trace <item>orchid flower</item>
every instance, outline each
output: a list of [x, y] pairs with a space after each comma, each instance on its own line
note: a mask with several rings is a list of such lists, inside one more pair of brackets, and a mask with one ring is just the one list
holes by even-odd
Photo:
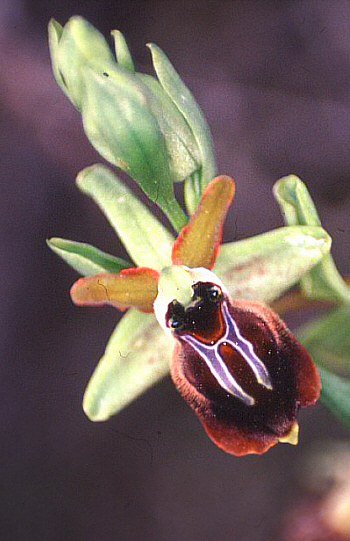
[[[272, 297], [278, 296], [280, 288], [295, 282], [329, 250], [329, 237], [321, 227], [298, 226], [284, 227], [249, 240], [224, 244], [220, 250], [223, 222], [234, 193], [234, 183], [228, 176], [220, 176], [213, 179], [202, 194], [197, 209], [175, 240], [147, 209], [103, 166], [95, 166], [84, 171], [78, 178], [78, 186], [98, 201], [114, 224], [138, 266], [114, 272], [100, 272], [80, 278], [71, 288], [71, 299], [78, 305], [97, 305], [110, 304], [127, 313], [122, 318], [86, 390], [82, 407], [92, 420], [104, 421], [170, 371], [175, 386], [199, 418], [210, 438], [223, 450], [234, 455], [261, 454], [278, 442], [298, 443], [298, 408], [316, 403], [320, 392], [320, 380], [310, 356], [277, 315], [265, 304], [251, 300], [248, 294], [255, 299], [264, 297], [265, 274], [264, 267], [270, 262], [275, 281]], [[232, 263], [232, 253], [240, 246], [248, 248], [240, 253], [248, 256], [246, 263]], [[62, 255], [66, 247], [56, 239], [51, 241], [52, 247]], [[258, 251], [259, 241], [271, 250], [267, 256]], [[248, 297], [242, 300], [242, 272]], [[301, 253], [301, 259], [291, 267], [291, 260]], [[79, 260], [89, 259], [82, 249]], [[274, 255], [280, 259], [273, 270]]]

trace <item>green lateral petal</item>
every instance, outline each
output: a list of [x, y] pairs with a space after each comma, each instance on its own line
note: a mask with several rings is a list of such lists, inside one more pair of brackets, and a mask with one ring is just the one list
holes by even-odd
[[[315, 206], [306, 187], [302, 181], [294, 175], [290, 175], [279, 180], [275, 185], [273, 189], [274, 195], [281, 209], [285, 221], [287, 225], [310, 225], [312, 226], [321, 225]], [[350, 302], [350, 290], [347, 286], [337, 270], [332, 257], [329, 253], [320, 263], [302, 278], [301, 285], [305, 295], [310, 298], [326, 300], [334, 300]]]
[[319, 360], [322, 366], [341, 376], [350, 376], [350, 304], [343, 304], [329, 313], [306, 325], [299, 329], [297, 333], [298, 338], [303, 344], [314, 358]]
[[47, 245], [58, 255], [79, 273], [84, 276], [103, 272], [118, 273], [122, 270], [134, 266], [120, 258], [113, 256], [102, 251], [89, 244], [60, 238], [52, 238], [47, 241]]
[[218, 176], [211, 181], [202, 195], [195, 213], [191, 217], [187, 225], [182, 229], [173, 246], [172, 259], [174, 265], [184, 265], [191, 268], [200, 267], [211, 269], [214, 264], [222, 237], [222, 228], [226, 213], [234, 195], [235, 187], [233, 180], [227, 176]]
[[125, 39], [123, 34], [117, 30], [112, 30], [111, 34], [114, 40], [115, 46], [115, 50], [117, 61], [123, 68], [131, 72], [131, 73], [135, 73], [134, 65], [133, 62], [132, 57]]
[[[216, 164], [212, 148], [212, 143], [210, 131], [204, 116], [192, 94], [183, 82], [165, 54], [156, 44], [148, 44], [151, 52], [154, 68], [161, 85], [181, 112], [187, 121], [197, 142], [200, 151], [202, 168], [201, 177], [201, 194], [209, 181], [215, 176], [217, 171]], [[198, 198], [194, 206], [192, 202], [192, 211], [194, 213]]]
[[148, 267], [159, 270], [166, 266], [171, 265], [171, 255], [172, 245], [174, 240], [172, 236], [152, 214], [114, 174], [107, 168], [101, 165], [95, 165], [85, 169], [78, 174], [77, 181], [78, 187], [98, 204], [117, 233], [129, 254], [137, 266]]
[[322, 383], [321, 400], [325, 405], [340, 421], [349, 426], [350, 426], [350, 380], [340, 377], [333, 373], [318, 365], [317, 369], [321, 377]]
[[264, 302], [271, 302], [300, 280], [301, 276], [321, 260], [330, 250], [331, 240], [329, 236], [321, 227], [303, 226], [292, 226], [280, 228], [248, 239], [221, 245], [216, 264], [213, 270], [226, 286], [233, 298], [242, 298]]
[[84, 86], [83, 69], [87, 66], [102, 72], [104, 63], [110, 64], [115, 62], [112, 52], [102, 34], [82, 17], [75, 16], [70, 18], [66, 25], [62, 28], [56, 21], [52, 20], [49, 25], [49, 41], [52, 64], [55, 76], [58, 83], [75, 106], [80, 110], [84, 91]]
[[151, 268], [136, 268], [126, 269], [117, 274], [95, 274], [81, 278], [74, 283], [70, 291], [71, 297], [74, 303], [78, 305], [97, 305], [110, 304], [122, 310], [131, 306], [145, 312], [153, 312], [153, 305], [158, 293], [158, 273]]
[[130, 309], [118, 324], [108, 343], [105, 352], [91, 378], [84, 395], [83, 406], [86, 415], [93, 421], [102, 421], [107, 419], [118, 412], [169, 373], [169, 366], [172, 355], [174, 342], [172, 338], [166, 335], [160, 328], [154, 316], [142, 314], [134, 309]]

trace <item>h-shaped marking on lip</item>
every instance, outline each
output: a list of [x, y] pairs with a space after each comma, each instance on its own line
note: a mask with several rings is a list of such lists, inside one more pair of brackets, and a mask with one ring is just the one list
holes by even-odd
[[[270, 390], [272, 389], [272, 384], [267, 370], [264, 364], [255, 353], [252, 344], [241, 335], [237, 325], [228, 310], [227, 304], [224, 300], [222, 304], [222, 314], [224, 322], [225, 334], [213, 344], [206, 344], [194, 337], [186, 334], [182, 335], [183, 339], [192, 346], [205, 362], [213, 375], [223, 389], [224, 388], [228, 393], [237, 397], [247, 405], [251, 406], [255, 404], [255, 399], [243, 390], [241, 386], [237, 383], [233, 376], [229, 371], [219, 351], [220, 345], [229, 345], [241, 354], [247, 362], [254, 373], [258, 383]], [[233, 340], [228, 338], [229, 334]]]

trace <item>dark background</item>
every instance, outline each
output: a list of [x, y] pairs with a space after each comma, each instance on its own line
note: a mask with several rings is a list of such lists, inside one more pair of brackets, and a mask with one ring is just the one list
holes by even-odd
[[0, 139], [1, 197], [0, 201], [1, 327], [0, 539], [35, 541], [190, 540], [253, 541], [282, 539], [286, 513], [304, 498], [300, 484], [301, 466], [315, 441], [348, 438], [348, 433], [319, 405], [301, 413], [301, 441], [297, 448], [280, 444], [261, 457], [235, 458], [224, 454], [210, 442], [168, 378], [107, 423], [93, 424], [85, 417], [80, 405], [84, 388], [119, 315], [111, 309], [78, 309], [71, 304], [67, 292], [77, 275], [45, 247], [45, 239], [53, 235], [89, 242], [120, 256], [123, 250], [99, 210], [75, 188], [74, 179], [79, 169], [100, 160], [83, 135], [79, 115], [60, 91], [51, 74], [46, 38], [47, 21], [53, 16], [63, 25], [72, 14], [81, 14], [107, 35], [115, 27], [125, 33], [140, 71], [150, 69], [150, 55], [144, 44], [151, 40], [163, 48], [199, 102], [211, 126], [220, 172], [232, 175], [237, 181], [237, 197], [225, 229], [226, 239], [240, 239], [283, 224], [271, 191], [274, 182], [286, 173], [297, 173], [308, 184], [325, 226], [334, 239], [333, 252], [341, 272], [349, 272], [350, 147], [350, 1], [156, 1], [0, 0]]

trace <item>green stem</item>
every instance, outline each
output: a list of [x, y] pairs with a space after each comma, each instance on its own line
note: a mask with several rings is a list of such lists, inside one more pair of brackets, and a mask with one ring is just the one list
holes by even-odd
[[190, 176], [185, 180], [184, 187], [184, 196], [187, 213], [191, 216], [195, 211], [200, 197], [202, 192], [201, 187], [201, 170], [199, 169]]
[[202, 142], [201, 150], [202, 158], [202, 167], [200, 179], [200, 196], [207, 185], [218, 173], [215, 157], [213, 150], [211, 142], [211, 136], [209, 130], [205, 142]]
[[187, 224], [188, 218], [187, 216], [174, 197], [170, 199], [164, 199], [161, 201], [156, 201], [156, 203], [163, 211], [169, 220], [177, 233]]

